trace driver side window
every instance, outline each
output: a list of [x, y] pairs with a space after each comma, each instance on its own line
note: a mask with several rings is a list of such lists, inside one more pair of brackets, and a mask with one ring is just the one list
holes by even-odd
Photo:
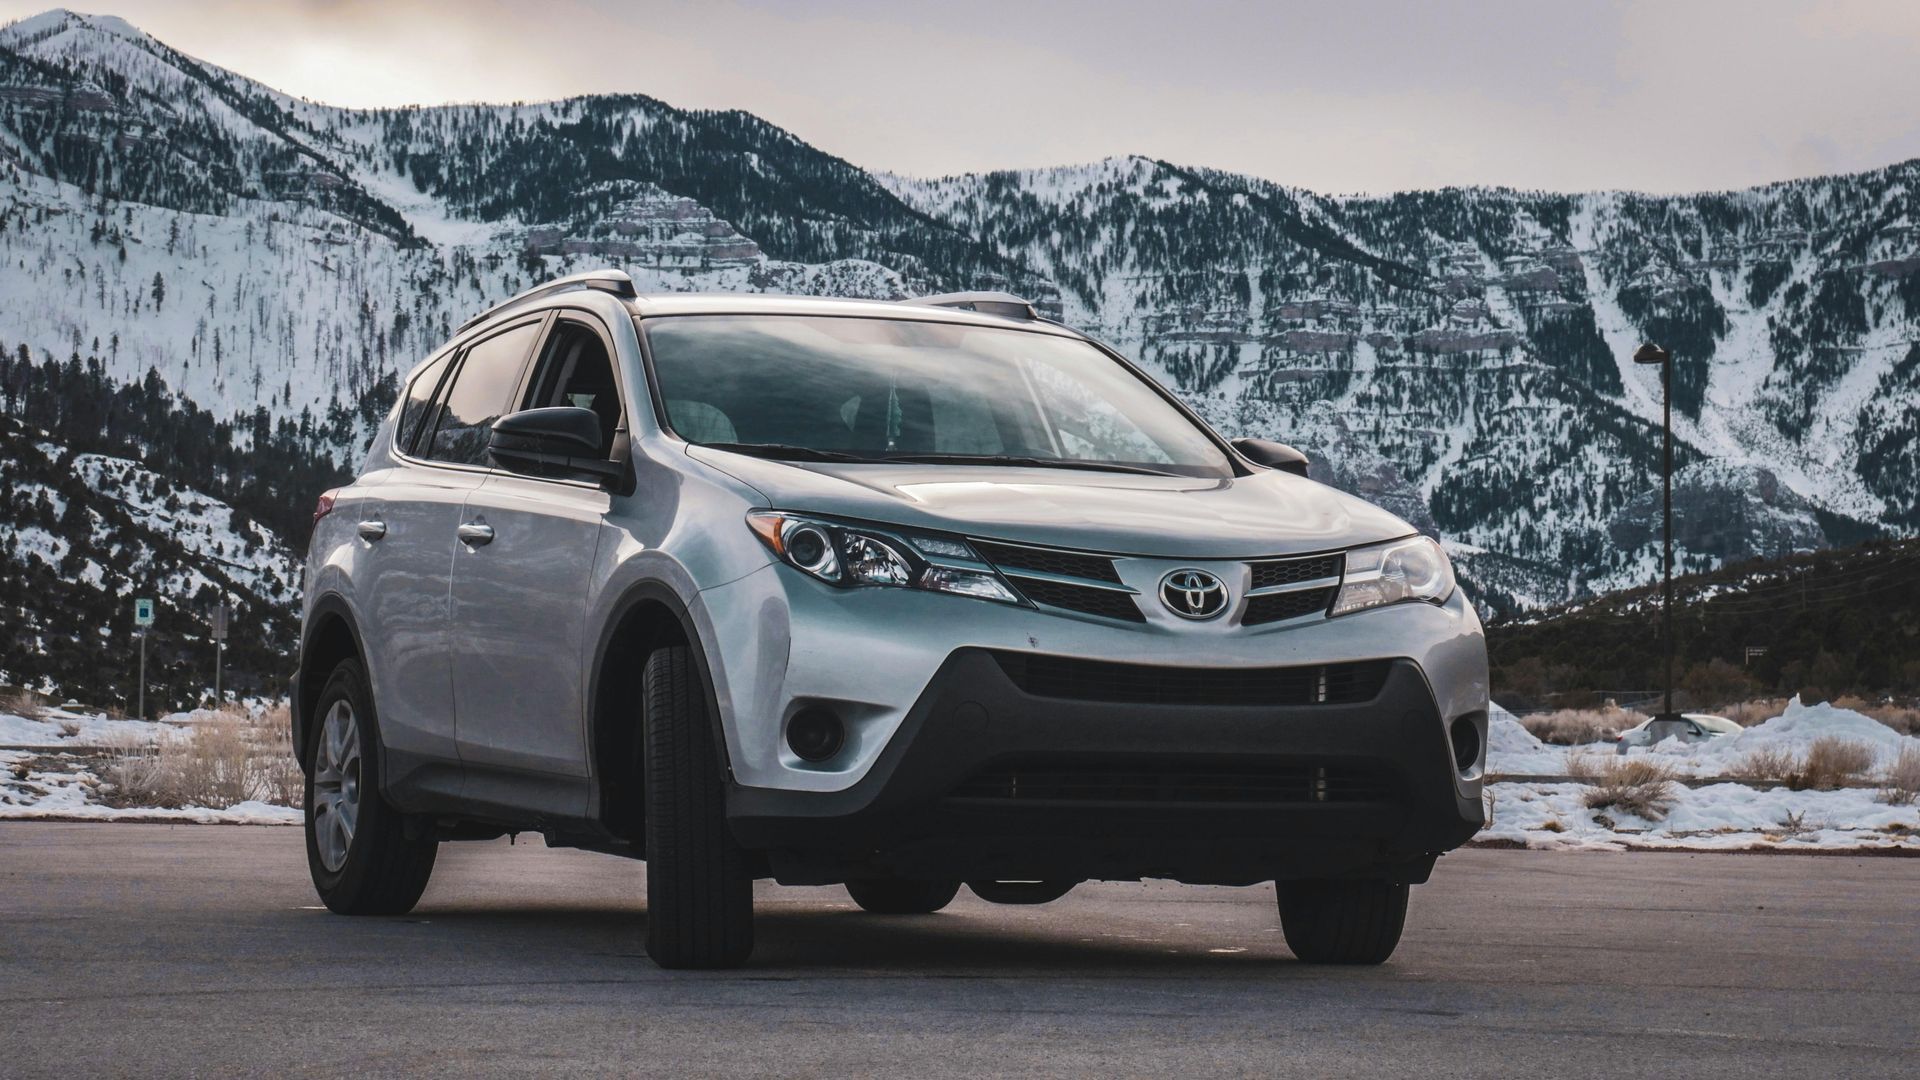
[[624, 416], [613, 372], [612, 360], [600, 334], [583, 322], [564, 317], [556, 320], [542, 348], [520, 408], [577, 407], [592, 410], [600, 420], [601, 458], [611, 458], [616, 430], [622, 426]]

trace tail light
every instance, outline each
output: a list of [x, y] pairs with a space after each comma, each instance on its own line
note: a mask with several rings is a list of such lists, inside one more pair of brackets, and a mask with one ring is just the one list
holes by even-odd
[[318, 497], [313, 514], [313, 521], [315, 525], [333, 509], [338, 489], [331, 489], [324, 492]]

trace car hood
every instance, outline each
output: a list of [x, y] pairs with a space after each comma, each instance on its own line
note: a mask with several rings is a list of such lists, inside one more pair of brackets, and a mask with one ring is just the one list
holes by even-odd
[[1217, 479], [1034, 467], [787, 462], [694, 446], [687, 453], [760, 491], [770, 507], [1069, 548], [1165, 558], [1233, 558], [1324, 550], [1409, 535], [1416, 530], [1393, 514], [1312, 480], [1281, 472]]

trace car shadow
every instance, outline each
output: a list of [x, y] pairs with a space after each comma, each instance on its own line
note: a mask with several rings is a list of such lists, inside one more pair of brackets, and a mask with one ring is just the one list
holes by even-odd
[[[1329, 969], [1308, 967], [1294, 959], [1277, 930], [1168, 928], [1165, 933], [1144, 932], [1136, 920], [1118, 920], [1065, 905], [1050, 913], [1027, 907], [1011, 915], [973, 905], [929, 915], [876, 915], [850, 909], [764, 903], [756, 914], [754, 955], [740, 975], [762, 976], [857, 972], [864, 976], [987, 978], [1015, 976], [1088, 976], [1227, 977], [1309, 971], [1322, 978]], [[423, 906], [413, 914], [385, 922], [422, 924], [444, 946], [457, 937], [462, 948], [512, 947], [537, 964], [540, 957], [585, 955], [645, 960], [645, 906], [516, 904], [512, 907], [461, 903]]]

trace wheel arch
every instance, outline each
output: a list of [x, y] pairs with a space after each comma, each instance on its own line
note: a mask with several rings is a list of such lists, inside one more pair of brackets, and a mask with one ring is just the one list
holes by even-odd
[[328, 674], [344, 659], [358, 659], [371, 678], [359, 628], [349, 605], [341, 595], [330, 593], [318, 599], [309, 611], [303, 636], [294, 690], [290, 704], [293, 747], [297, 761], [303, 770], [310, 770], [312, 714]]
[[660, 647], [686, 645], [700, 674], [719, 760], [729, 776], [726, 744], [713, 674], [693, 617], [679, 594], [664, 582], [649, 579], [630, 586], [613, 607], [598, 636], [587, 690], [588, 744], [592, 782], [588, 816], [615, 835], [638, 841], [644, 827], [642, 774], [639, 756], [641, 678], [647, 656]]

